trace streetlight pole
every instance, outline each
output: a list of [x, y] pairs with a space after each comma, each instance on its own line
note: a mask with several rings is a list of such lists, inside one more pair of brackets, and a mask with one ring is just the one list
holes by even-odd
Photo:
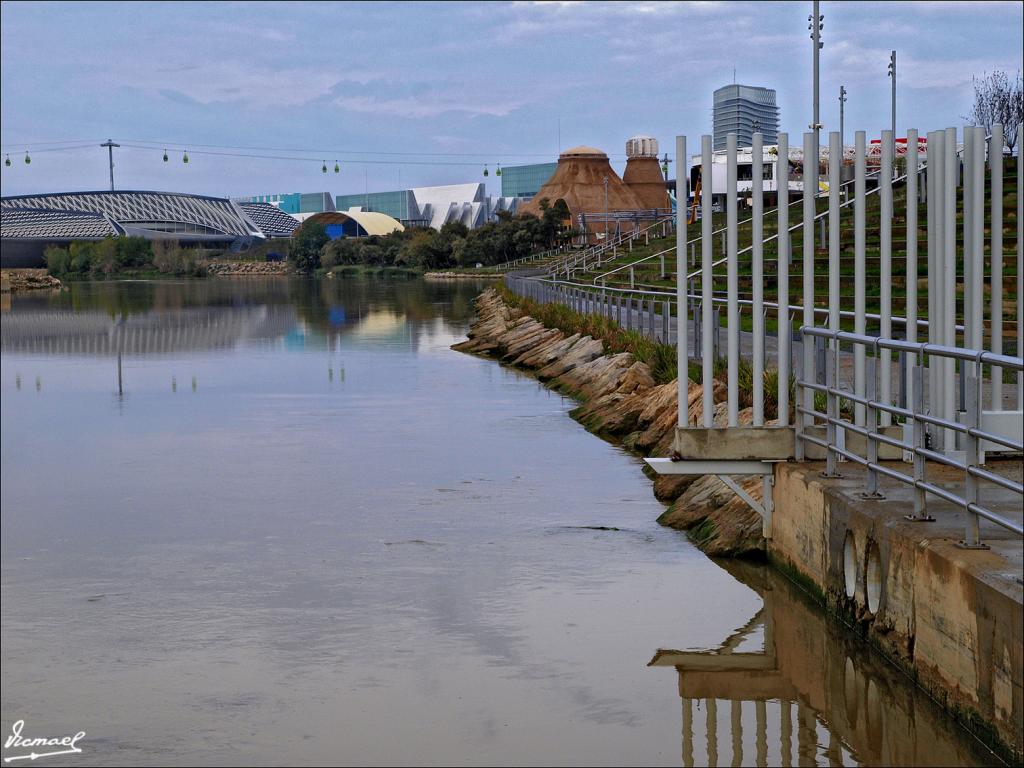
[[891, 90], [891, 126], [893, 141], [895, 144], [896, 130], [896, 50], [892, 50], [888, 70], [888, 74], [892, 81]]
[[608, 191], [609, 178], [605, 174], [604, 179], [605, 213], [605, 244], [607, 244], [609, 235], [609, 214]]
[[121, 145], [113, 142], [109, 137], [107, 141], [99, 146], [108, 148], [109, 169], [110, 175], [110, 190], [114, 192], [114, 181], [113, 168], [114, 166], [112, 158], [112, 149]]
[[[813, 120], [809, 128], [813, 132], [815, 153], [820, 156], [820, 144], [819, 133], [822, 126], [820, 122], [820, 101], [819, 94], [820, 76], [820, 51], [823, 46], [821, 39], [821, 32], [823, 28], [823, 17], [819, 11], [819, 0], [813, 0], [813, 15], [808, 17], [809, 25], [813, 47]], [[819, 157], [814, 157], [813, 161], [815, 185], [815, 195], [817, 195], [820, 166]], [[804, 158], [804, 185], [806, 194], [808, 158]]]
[[845, 87], [841, 85], [839, 91], [839, 123], [840, 143], [842, 147], [844, 144], [844, 106], [847, 99], [847, 93]]

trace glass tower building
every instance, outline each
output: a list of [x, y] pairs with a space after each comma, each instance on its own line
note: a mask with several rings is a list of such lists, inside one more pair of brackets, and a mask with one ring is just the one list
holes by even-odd
[[557, 162], [503, 167], [501, 171], [502, 197], [511, 197], [532, 198], [553, 175], [557, 167]]
[[737, 134], [737, 147], [748, 147], [752, 146], [752, 133], [759, 131], [763, 134], [764, 145], [778, 144], [779, 110], [776, 103], [776, 91], [769, 88], [732, 84], [717, 89], [714, 93], [713, 120], [714, 150], [725, 150], [727, 133], [733, 132]]

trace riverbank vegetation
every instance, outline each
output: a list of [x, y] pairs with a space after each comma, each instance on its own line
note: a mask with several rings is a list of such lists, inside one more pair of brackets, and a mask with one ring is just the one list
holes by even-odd
[[393, 267], [425, 271], [495, 265], [519, 258], [570, 239], [575, 234], [564, 225], [570, 216], [563, 201], [550, 206], [546, 199], [541, 201], [542, 216], [523, 215], [514, 217], [504, 212], [497, 213], [498, 220], [472, 230], [457, 222], [446, 223], [439, 231], [430, 228], [410, 229], [381, 236], [329, 240], [323, 227], [311, 226], [303, 227], [295, 238], [290, 255], [298, 271], [313, 273], [320, 269], [330, 270], [340, 266]]
[[195, 249], [187, 249], [170, 240], [149, 240], [139, 237], [108, 237], [99, 241], [73, 241], [66, 247], [51, 245], [43, 252], [48, 273], [60, 279], [128, 277], [140, 277], [164, 275], [183, 276], [205, 276], [205, 269], [200, 265]]
[[[517, 309], [549, 328], [556, 328], [567, 335], [578, 334], [600, 340], [607, 354], [629, 353], [649, 367], [652, 377], [657, 384], [665, 384], [677, 380], [677, 346], [656, 341], [634, 330], [627, 330], [610, 318], [595, 314], [577, 312], [564, 305], [556, 303], [542, 303], [516, 295], [502, 284], [494, 288], [506, 304]], [[753, 367], [748, 360], [741, 358], [738, 371], [739, 401], [741, 409], [752, 405], [753, 383]], [[766, 369], [764, 373], [765, 417], [771, 419], [777, 418], [778, 369]], [[727, 370], [725, 358], [717, 358], [714, 362], [714, 379], [726, 384]], [[688, 365], [688, 379], [698, 383], [702, 378], [700, 361], [690, 361]], [[793, 384], [791, 380], [791, 402], [793, 402]]]

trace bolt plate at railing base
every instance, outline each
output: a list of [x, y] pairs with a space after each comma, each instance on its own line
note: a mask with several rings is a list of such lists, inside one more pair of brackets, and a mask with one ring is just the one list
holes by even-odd
[[913, 522], [933, 522], [937, 519], [935, 517], [925, 514], [927, 515], [914, 516], [916, 515], [905, 515], [904, 518], [906, 521]]
[[819, 477], [827, 479], [840, 479], [844, 476], [840, 473], [830, 473], [823, 471], [819, 474]]
[[969, 544], [962, 540], [961, 540], [956, 543], [956, 547], [960, 549], [973, 550], [989, 550], [990, 546], [986, 544], [981, 543], [975, 544]]
[[861, 492], [859, 495], [860, 498], [866, 500], [883, 500], [887, 497], [883, 494], [878, 492], [871, 493], [867, 492]]

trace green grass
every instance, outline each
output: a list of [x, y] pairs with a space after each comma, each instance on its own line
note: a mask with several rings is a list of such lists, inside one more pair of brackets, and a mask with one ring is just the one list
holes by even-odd
[[[568, 335], [577, 334], [588, 335], [603, 342], [605, 352], [609, 354], [629, 352], [638, 360], [647, 364], [656, 383], [665, 384], [676, 380], [678, 359], [676, 346], [655, 341], [636, 331], [623, 329], [617, 322], [605, 316], [579, 313], [562, 304], [554, 303], [544, 304], [516, 295], [501, 285], [496, 287], [506, 304], [516, 307], [548, 328], [556, 328]], [[775, 419], [777, 414], [778, 369], [766, 369], [763, 377], [765, 419]], [[753, 368], [749, 361], [741, 358], [738, 373], [739, 404], [741, 408], [752, 406], [753, 384]], [[726, 384], [727, 374], [726, 359], [720, 357], [714, 361], [713, 377]], [[687, 378], [698, 383], [702, 378], [701, 361], [689, 361]], [[790, 379], [791, 401], [794, 382]]]

